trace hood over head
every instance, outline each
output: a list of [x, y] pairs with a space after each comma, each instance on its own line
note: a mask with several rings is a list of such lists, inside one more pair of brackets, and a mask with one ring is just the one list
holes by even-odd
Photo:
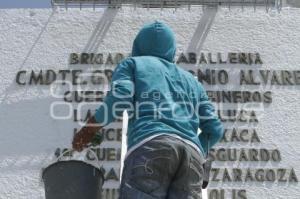
[[176, 46], [175, 37], [173, 31], [168, 26], [161, 22], [155, 21], [155, 22], [144, 26], [140, 31], [136, 37], [133, 44], [132, 52], [132, 56], [154, 56], [162, 58], [168, 60], [168, 61], [173, 62], [175, 55], [176, 50]]

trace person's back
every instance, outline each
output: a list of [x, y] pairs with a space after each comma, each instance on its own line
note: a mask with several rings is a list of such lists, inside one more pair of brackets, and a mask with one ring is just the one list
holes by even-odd
[[[168, 134], [171, 136], [176, 136], [189, 144], [201, 153], [205, 153], [207, 149], [207, 138], [210, 133], [210, 146], [213, 146], [220, 138], [223, 132], [221, 124], [214, 112], [214, 108], [209, 101], [205, 91], [202, 86], [193, 75], [182, 69], [174, 63], [176, 48], [176, 43], [173, 31], [163, 23], [157, 22], [144, 26], [135, 38], [132, 49], [132, 56], [122, 61], [115, 70], [112, 79], [112, 91], [108, 94], [104, 103], [108, 108], [114, 106], [115, 102], [119, 102], [118, 111], [108, 109], [105, 115], [102, 108], [96, 114], [96, 118], [100, 123], [103, 122], [104, 116], [107, 116], [105, 125], [110, 122], [117, 116], [122, 116], [122, 110], [126, 108], [129, 114], [129, 118], [127, 137], [127, 147], [128, 151], [126, 157], [136, 148], [151, 139], [162, 134]], [[202, 133], [198, 135], [198, 128], [202, 129]]]
[[129, 150], [138, 143], [140, 144], [152, 138], [161, 134], [170, 134], [173, 136], [178, 136], [198, 146], [201, 150], [203, 152], [197, 133], [199, 126], [199, 117], [195, 109], [200, 104], [199, 97], [202, 91], [193, 75], [177, 66], [173, 63], [165, 59], [153, 56], [141, 56], [129, 58], [133, 60], [135, 66], [134, 71], [135, 96], [134, 97], [134, 111], [129, 112], [130, 117], [128, 125], [128, 148]]

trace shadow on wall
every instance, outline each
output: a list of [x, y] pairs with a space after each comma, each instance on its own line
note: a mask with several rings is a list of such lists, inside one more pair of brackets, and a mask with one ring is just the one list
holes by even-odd
[[118, 9], [108, 8], [106, 8], [106, 9], [101, 17], [90, 38], [83, 50], [82, 52], [90, 53], [95, 52], [96, 52], [98, 48], [103, 40], [113, 21], [118, 12]]
[[[106, 34], [114, 19], [118, 11], [118, 9], [111, 9], [107, 8], [104, 12], [102, 16], [90, 37], [89, 40], [83, 50], [83, 52], [93, 52], [97, 51], [98, 48], [106, 35]], [[54, 15], [55, 11], [56, 10], [53, 10], [46, 21], [37, 37], [30, 48], [21, 64], [17, 70], [19, 71], [23, 68], [27, 61], [30, 57], [33, 51], [37, 45], [45, 31], [46, 31], [49, 24]], [[10, 93], [9, 91], [14, 91], [17, 89], [14, 79], [11, 84], [7, 87], [3, 93], [1, 93], [0, 102], [1, 104], [10, 100], [8, 98]]]
[[211, 28], [214, 21], [215, 17], [217, 13], [217, 7], [208, 7], [204, 9], [203, 14], [194, 33], [194, 34], [187, 49], [187, 52], [192, 52], [199, 53], [201, 50], [209, 32]]
[[[29, 87], [19, 87], [13, 79], [0, 96], [0, 112], [2, 113], [0, 119], [0, 125], [3, 129], [7, 129], [4, 133], [5, 140], [0, 147], [8, 156], [7, 151], [12, 155], [23, 153], [34, 154], [38, 149], [42, 149], [46, 147], [51, 148], [53, 143], [54, 146], [60, 145], [64, 146], [65, 142], [69, 142], [69, 133], [64, 133], [72, 128], [72, 122], [67, 123], [63, 122], [57, 122], [50, 117], [49, 110], [50, 104], [55, 100], [51, 97], [41, 98], [25, 101], [22, 95], [15, 96], [15, 92], [20, 89], [24, 93], [28, 92]], [[96, 51], [103, 40], [119, 9], [106, 9], [100, 19], [91, 35], [88, 42], [85, 47], [85, 51], [91, 52]], [[24, 56], [16, 70], [19, 71], [23, 69], [28, 61], [32, 56], [33, 52], [37, 50], [43, 36], [47, 31], [49, 24], [53, 22], [56, 12], [54, 9], [49, 15], [46, 20], [40, 28], [40, 30], [32, 41], [31, 46], [28, 46], [28, 51], [24, 52]], [[48, 91], [49, 87], [36, 86], [37, 96], [40, 92], [43, 96]], [[45, 146], [43, 140], [49, 140], [49, 145]], [[27, 144], [32, 142], [33, 139], [36, 144]], [[18, 148], [13, 148], [16, 144]], [[53, 132], [53, 134], [49, 134], [48, 132]], [[23, 103], [15, 103], [21, 101]], [[26, 134], [21, 133], [26, 131]], [[41, 107], [39, 108], [32, 108], [34, 107]]]
[[300, 8], [300, 1], [298, 0], [287, 0], [286, 4], [287, 2], [287, 5], [294, 7]]
[[[41, 29], [41, 30], [31, 47], [27, 53], [23, 61], [17, 71], [20, 71], [24, 66], [31, 54], [36, 46], [38, 42], [41, 38], [41, 37], [46, 30], [47, 27], [54, 15], [55, 11], [53, 9], [50, 15], [44, 25]], [[4, 94], [2, 98], [1, 100], [0, 98], [0, 104], [6, 101], [8, 96], [8, 92], [16, 89], [16, 85], [13, 79], [13, 82], [5, 89]]]

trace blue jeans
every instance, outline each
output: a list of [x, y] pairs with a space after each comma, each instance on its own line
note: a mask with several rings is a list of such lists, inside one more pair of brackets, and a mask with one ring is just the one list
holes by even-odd
[[119, 199], [201, 199], [201, 188], [203, 180], [203, 167], [204, 159], [200, 153], [189, 145], [177, 138], [166, 135], [162, 135], [152, 139], [131, 152], [125, 161], [123, 171], [120, 189], [120, 195]]

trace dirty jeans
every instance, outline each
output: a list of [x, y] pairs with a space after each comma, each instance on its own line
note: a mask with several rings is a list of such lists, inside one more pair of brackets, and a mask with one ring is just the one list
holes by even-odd
[[189, 145], [177, 138], [166, 135], [161, 135], [150, 140], [131, 152], [131, 154], [125, 159], [120, 190], [120, 195], [119, 199], [201, 199], [201, 188], [203, 180], [203, 167], [204, 159], [200, 153]]

